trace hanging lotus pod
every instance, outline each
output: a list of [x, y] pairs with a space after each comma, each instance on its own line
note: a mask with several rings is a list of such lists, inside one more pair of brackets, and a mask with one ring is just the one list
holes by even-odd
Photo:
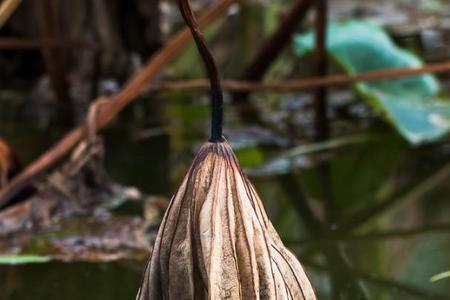
[[263, 204], [251, 183], [243, 173], [231, 148], [227, 142], [210, 143], [203, 146], [194, 161], [177, 192], [173, 197], [162, 221], [154, 247], [152, 256], [147, 266], [137, 300], [176, 300], [209, 299], [213, 300], [228, 299], [263, 299], [280, 299], [311, 300], [316, 299], [313, 289], [301, 265], [293, 254], [285, 248], [264, 210]]

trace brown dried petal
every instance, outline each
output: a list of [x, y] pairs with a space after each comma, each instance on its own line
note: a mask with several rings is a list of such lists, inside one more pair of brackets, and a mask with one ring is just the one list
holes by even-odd
[[148, 300], [165, 299], [172, 300], [213, 299], [279, 299], [312, 300], [316, 299], [311, 285], [302, 267], [293, 254], [285, 248], [267, 216], [260, 198], [247, 178], [242, 172], [230, 146], [224, 143], [207, 143], [201, 149], [179, 189], [172, 199], [159, 230], [152, 256], [146, 269], [137, 300]]

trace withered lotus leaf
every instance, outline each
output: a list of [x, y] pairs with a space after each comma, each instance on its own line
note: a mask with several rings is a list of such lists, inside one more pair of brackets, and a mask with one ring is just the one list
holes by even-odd
[[313, 289], [301, 265], [293, 254], [285, 248], [267, 216], [262, 203], [254, 188], [242, 171], [232, 150], [227, 142], [210, 143], [204, 145], [200, 150], [177, 192], [172, 199], [161, 224], [151, 257], [145, 271], [141, 287], [136, 300], [158, 300], [209, 299], [213, 300], [228, 299], [280, 299], [311, 300], [316, 299]]

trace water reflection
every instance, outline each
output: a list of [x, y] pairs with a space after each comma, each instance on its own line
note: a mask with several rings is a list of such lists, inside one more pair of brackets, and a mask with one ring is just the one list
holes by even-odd
[[1, 300], [9, 300], [13, 299], [17, 300], [42, 299], [52, 300], [63, 299], [71, 300], [88, 299], [107, 299], [114, 300], [133, 299], [138, 288], [139, 284], [141, 271], [139, 267], [134, 267], [124, 262], [116, 263], [99, 264], [95, 263], [54, 263], [35, 265], [9, 266], [0, 266], [0, 288], [1, 292], [0, 297]]

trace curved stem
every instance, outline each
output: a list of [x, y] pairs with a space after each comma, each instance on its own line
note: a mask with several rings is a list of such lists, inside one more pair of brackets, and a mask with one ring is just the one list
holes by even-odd
[[210, 142], [219, 142], [223, 140], [222, 134], [223, 114], [223, 98], [219, 75], [216, 64], [210, 50], [207, 46], [203, 35], [200, 29], [196, 18], [190, 6], [189, 0], [178, 0], [179, 7], [185, 21], [191, 31], [205, 66], [210, 82], [211, 112], [211, 131]]

